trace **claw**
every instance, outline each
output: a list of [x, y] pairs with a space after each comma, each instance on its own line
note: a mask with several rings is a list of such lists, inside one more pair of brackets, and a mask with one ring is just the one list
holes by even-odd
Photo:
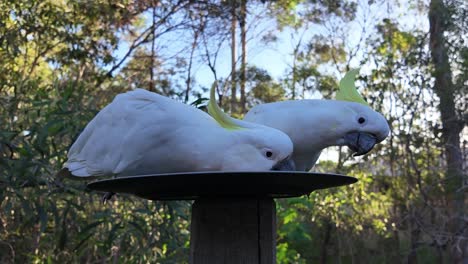
[[116, 194], [113, 192], [108, 192], [104, 194], [101, 200], [102, 203], [104, 204], [108, 203], [106, 202], [108, 201]]

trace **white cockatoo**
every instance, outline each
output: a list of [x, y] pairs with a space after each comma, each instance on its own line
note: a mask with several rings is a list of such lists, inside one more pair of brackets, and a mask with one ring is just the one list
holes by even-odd
[[358, 92], [354, 84], [355, 76], [359, 70], [355, 69], [347, 73], [340, 83], [340, 89], [337, 93], [337, 100], [294, 100], [263, 104], [253, 107], [245, 116], [244, 120], [276, 128], [286, 133], [294, 143], [293, 159], [298, 171], [309, 171], [315, 164], [322, 150], [331, 146], [347, 146], [355, 152], [355, 156], [366, 154], [378, 143], [384, 140], [388, 135], [390, 130], [386, 119], [379, 113], [370, 108], [367, 103]]
[[[214, 99], [210, 101], [208, 107], [213, 114], [214, 118], [199, 109], [142, 89], [136, 90], [117, 95], [113, 101], [99, 112], [88, 124], [68, 152], [68, 159], [59, 175], [83, 177], [96, 176], [112, 176], [204, 171], [244, 171], [295, 170], [291, 159], [293, 144], [286, 134], [276, 129], [232, 118], [224, 113]], [[215, 84], [210, 93], [214, 95]]]

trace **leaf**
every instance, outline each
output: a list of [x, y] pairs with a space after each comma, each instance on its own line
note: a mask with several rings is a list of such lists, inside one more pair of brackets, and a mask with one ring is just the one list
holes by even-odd
[[106, 243], [109, 249], [111, 247], [115, 239], [117, 231], [122, 228], [122, 224], [120, 222], [115, 224], [114, 224], [110, 232], [109, 233], [108, 238], [106, 242]]
[[67, 203], [67, 206], [64, 211], [62, 215], [62, 219], [60, 234], [59, 238], [57, 242], [57, 249], [61, 251], [63, 251], [64, 250], [67, 239], [67, 217], [70, 207]]
[[79, 242], [77, 244], [73, 249], [73, 251], [77, 251], [85, 242], [95, 234], [96, 233], [92, 232], [89, 234], [87, 233], [98, 226], [104, 222], [104, 221], [100, 220], [102, 221], [97, 221], [90, 224], [83, 228], [83, 230], [79, 233], [77, 239], [78, 237]]
[[133, 226], [137, 230], [140, 232], [141, 232], [142, 235], [145, 235], [146, 233], [142, 227], [137, 223], [133, 221], [129, 221], [129, 224]]
[[48, 221], [48, 217], [46, 212], [43, 207], [38, 204], [36, 204], [40, 223], [40, 231], [42, 234], [45, 230], [47, 226]]

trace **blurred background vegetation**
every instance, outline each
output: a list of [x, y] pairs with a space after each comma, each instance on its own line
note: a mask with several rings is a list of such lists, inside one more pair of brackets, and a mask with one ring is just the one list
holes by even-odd
[[[467, 132], [468, 40], [467, 2], [462, 0], [356, 0], [233, 1], [199, 0], [122, 0], [118, 1], [58, 0], [1, 0], [0, 5], [0, 263], [184, 263], [188, 261], [190, 202], [152, 202], [121, 194], [105, 206], [100, 203], [101, 195], [87, 190], [84, 183], [55, 178], [54, 174], [65, 160], [68, 149], [90, 119], [117, 94], [138, 87], [147, 89], [202, 108], [207, 88], [215, 78], [226, 85], [220, 93], [225, 111], [240, 117], [253, 105], [270, 101], [318, 97], [333, 98], [339, 78], [352, 67], [362, 67], [358, 86], [373, 108], [384, 113], [393, 131], [388, 139], [363, 158], [353, 158], [343, 149], [332, 150], [329, 158], [322, 158], [315, 171], [343, 173], [357, 177], [361, 181], [351, 186], [312, 193], [309, 197], [277, 200], [278, 212], [277, 263], [461, 263], [468, 258], [468, 222], [466, 193], [468, 182], [466, 172]], [[269, 52], [271, 62], [254, 58], [263, 52]], [[285, 63], [277, 63], [280, 53]]]

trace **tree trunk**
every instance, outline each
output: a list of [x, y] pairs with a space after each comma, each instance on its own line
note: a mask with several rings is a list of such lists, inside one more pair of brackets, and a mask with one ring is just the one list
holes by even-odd
[[236, 26], [237, 22], [236, 5], [237, 0], [232, 0], [231, 13], [231, 113], [235, 113], [236, 111], [236, 106], [237, 102], [236, 97], [237, 92], [236, 81]]
[[[299, 57], [299, 51], [302, 43], [303, 35], [305, 34], [302, 34], [299, 40], [295, 46], [293, 50], [293, 63], [292, 74], [291, 95], [291, 99], [294, 100], [296, 99], [296, 85], [298, 78], [297, 70]], [[291, 38], [293, 37], [291, 33]]]
[[194, 38], [192, 44], [189, 60], [188, 68], [187, 72], [186, 87], [184, 103], [188, 103], [190, 93], [191, 89], [192, 75], [191, 77], [192, 71], [193, 59], [195, 50], [198, 42], [199, 31], [198, 30], [194, 30]]
[[155, 28], [156, 22], [156, 7], [153, 7], [152, 14], [152, 25], [153, 29], [152, 34], [151, 48], [151, 52], [150, 71], [150, 78], [148, 90], [153, 92], [156, 91], [155, 86], [154, 73], [155, 67], [156, 53], [155, 49], [156, 33], [156, 26]]
[[[439, 109], [443, 128], [442, 135], [445, 144], [446, 172], [447, 194], [450, 202], [449, 209], [455, 220], [451, 227], [452, 234], [462, 237], [464, 234], [463, 230], [464, 226], [463, 218], [464, 198], [464, 194], [461, 189], [463, 181], [462, 157], [460, 145], [460, 133], [463, 128], [462, 122], [457, 118], [456, 114], [454, 92], [455, 88], [452, 79], [452, 73], [449, 62], [446, 40], [444, 34], [450, 21], [451, 17], [447, 9], [442, 0], [432, 0], [430, 4], [429, 16], [430, 28], [430, 45], [431, 55], [434, 66], [434, 71], [433, 75], [435, 80], [433, 89], [440, 99]], [[453, 243], [451, 246], [452, 250], [452, 255], [456, 263], [462, 263], [464, 257], [468, 257], [466, 250], [467, 244], [466, 240], [458, 239], [454, 236], [452, 239]]]
[[246, 97], [245, 93], [246, 81], [246, 52], [247, 54], [246, 45], [246, 26], [247, 4], [247, 0], [241, 0], [240, 13], [240, 21], [239, 21], [241, 33], [241, 42], [242, 52], [240, 74], [240, 99], [241, 113], [245, 113], [246, 111]]
[[297, 56], [298, 56], [295, 49], [294, 52], [293, 65], [292, 80], [292, 84], [291, 88], [292, 92], [291, 95], [291, 99], [294, 100], [296, 99], [296, 89], [297, 71]]
[[420, 234], [420, 230], [416, 222], [417, 222], [415, 218], [417, 217], [414, 212], [411, 212], [411, 221], [409, 221], [410, 239], [410, 251], [407, 257], [407, 263], [412, 264], [417, 264], [418, 262], [418, 257], [417, 253], [419, 246]]
[[330, 220], [328, 219], [327, 218], [326, 223], [325, 232], [321, 250], [320, 261], [321, 264], [326, 264], [327, 262], [328, 256], [327, 251], [330, 241], [332, 229], [332, 224]]

